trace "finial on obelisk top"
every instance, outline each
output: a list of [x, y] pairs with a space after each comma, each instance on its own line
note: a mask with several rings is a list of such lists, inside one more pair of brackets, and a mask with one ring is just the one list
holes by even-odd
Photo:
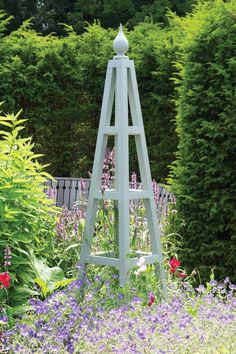
[[128, 41], [125, 36], [123, 32], [122, 24], [120, 24], [119, 32], [115, 39], [113, 43], [113, 50], [118, 54], [112, 58], [115, 59], [128, 59], [128, 57], [124, 54], [128, 51], [129, 47]]

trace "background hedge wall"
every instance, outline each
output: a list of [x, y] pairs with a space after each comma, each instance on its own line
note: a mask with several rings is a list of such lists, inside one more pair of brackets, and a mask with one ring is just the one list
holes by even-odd
[[[227, 275], [236, 282], [236, 210], [236, 96], [236, 1], [225, 3], [221, 0], [204, 6], [199, 6], [191, 20], [192, 24], [199, 24], [198, 30], [186, 46], [184, 51], [179, 90], [177, 129], [179, 137], [178, 156], [174, 169], [173, 189], [177, 199], [177, 207], [180, 218], [185, 224], [182, 230], [183, 241], [182, 260], [192, 270], [195, 266], [199, 269], [203, 279], [209, 279], [210, 269], [215, 266], [216, 279], [222, 279]], [[188, 18], [183, 25], [185, 29], [190, 22]]]
[[[117, 31], [104, 29], [98, 24], [89, 25], [85, 34], [77, 35], [71, 28], [67, 29], [68, 35], [60, 39], [55, 35], [42, 36], [31, 29], [30, 23], [26, 22], [20, 29], [1, 39], [0, 46], [0, 92], [1, 100], [5, 101], [4, 110], [12, 112], [23, 108], [24, 116], [29, 119], [27, 126], [28, 132], [33, 138], [36, 143], [36, 150], [45, 153], [44, 162], [50, 164], [48, 171], [55, 176], [64, 176], [87, 177], [92, 166], [101, 107], [107, 62], [115, 54], [112, 49], [112, 44]], [[127, 33], [131, 48], [129, 52], [130, 58], [135, 60], [142, 107], [153, 176], [162, 183], [169, 173], [168, 165], [174, 160], [174, 152], [176, 148], [176, 137], [173, 119], [175, 115], [175, 107], [172, 101], [174, 93], [174, 85], [170, 80], [173, 70], [173, 61], [175, 57], [175, 50], [171, 43], [171, 33], [154, 24], [143, 24], [136, 27], [134, 31]], [[138, 170], [134, 150], [130, 170]]]

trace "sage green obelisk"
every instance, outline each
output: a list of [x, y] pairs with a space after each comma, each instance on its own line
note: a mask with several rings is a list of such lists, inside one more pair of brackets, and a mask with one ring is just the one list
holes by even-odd
[[[133, 266], [137, 265], [138, 257], [132, 258], [129, 257], [130, 249], [130, 235], [129, 200], [142, 199], [145, 205], [146, 213], [150, 235], [152, 253], [144, 256], [147, 265], [158, 261], [163, 294], [166, 295], [166, 277], [163, 266], [163, 259], [159, 227], [157, 221], [157, 215], [155, 207], [149, 162], [140, 103], [135, 71], [134, 62], [128, 58], [125, 54], [128, 50], [129, 45], [121, 26], [119, 32], [113, 43], [113, 49], [117, 54], [113, 59], [108, 62], [102, 106], [93, 167], [89, 194], [86, 220], [83, 240], [82, 241], [80, 263], [83, 267], [89, 263], [118, 267], [119, 271], [119, 282], [122, 287], [128, 279], [129, 269]], [[114, 200], [117, 207], [119, 254], [115, 257], [109, 257], [105, 254], [91, 254], [91, 247], [95, 221], [98, 205], [98, 201], [102, 199]], [[114, 189], [109, 189], [102, 193], [101, 190], [101, 183], [103, 168], [103, 163], [109, 135], [114, 136], [115, 142], [115, 182]], [[142, 190], [129, 189], [129, 136], [134, 135], [136, 146], [142, 185]], [[115, 124], [111, 126], [111, 119], [113, 104], [115, 104]], [[132, 125], [129, 125], [128, 114], [128, 106], [129, 104], [132, 120]]]

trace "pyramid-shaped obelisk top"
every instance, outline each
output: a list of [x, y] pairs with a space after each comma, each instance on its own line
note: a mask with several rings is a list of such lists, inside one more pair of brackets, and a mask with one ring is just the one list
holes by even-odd
[[129, 57], [124, 54], [128, 51], [129, 47], [128, 41], [124, 34], [122, 26], [122, 24], [120, 24], [119, 32], [115, 39], [113, 43], [113, 50], [118, 54], [112, 59], [129, 59], [127, 58]]

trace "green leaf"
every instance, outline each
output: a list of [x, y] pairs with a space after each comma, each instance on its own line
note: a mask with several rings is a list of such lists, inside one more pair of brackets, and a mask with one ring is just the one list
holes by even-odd
[[5, 121], [0, 121], [0, 124], [5, 126], [12, 127], [12, 124]]
[[16, 315], [20, 315], [30, 311], [33, 310], [33, 307], [29, 305], [22, 305], [18, 306], [13, 306], [12, 309], [12, 314]]
[[15, 122], [15, 124], [16, 126], [25, 122], [26, 121], [28, 120], [26, 119], [19, 119], [19, 120]]
[[29, 235], [17, 233], [18, 234], [13, 234], [12, 237], [13, 240], [19, 242], [27, 243], [31, 243], [32, 241], [30, 237], [29, 239]]
[[28, 257], [29, 257], [29, 253], [22, 249], [23, 248], [15, 247], [14, 245], [14, 250], [18, 250], [19, 252], [24, 254]]
[[39, 285], [39, 286], [41, 289], [42, 293], [44, 297], [45, 299], [46, 297], [48, 292], [50, 291], [48, 287], [47, 286], [46, 280], [45, 282], [43, 279], [39, 278], [35, 278], [34, 280], [37, 285]]
[[6, 240], [0, 240], [0, 246], [7, 246], [9, 242]]
[[21, 256], [17, 256], [13, 254], [12, 255], [12, 259], [11, 261], [13, 265], [17, 265], [24, 264], [29, 265], [29, 260], [26, 258]]
[[10, 136], [11, 134], [11, 133], [1, 130], [0, 131], [0, 135]]
[[66, 252], [73, 248], [77, 248], [80, 247], [80, 244], [73, 244], [69, 246], [63, 251]]
[[64, 273], [62, 269], [58, 267], [55, 267], [51, 268], [46, 265], [42, 259], [39, 259], [34, 256], [33, 259], [33, 265], [38, 275], [37, 279], [38, 278], [42, 279], [50, 290], [51, 292], [54, 288], [54, 284], [59, 281], [64, 280]]
[[59, 281], [54, 284], [55, 288], [56, 289], [60, 287], [63, 287], [71, 283], [71, 282], [76, 280], [76, 278], [69, 278], [71, 279], [66, 279]]
[[23, 287], [15, 287], [15, 288], [11, 293], [11, 301], [17, 305], [22, 305], [26, 303], [27, 299], [31, 296], [35, 296], [39, 295], [38, 292], [33, 290], [29, 288]]

